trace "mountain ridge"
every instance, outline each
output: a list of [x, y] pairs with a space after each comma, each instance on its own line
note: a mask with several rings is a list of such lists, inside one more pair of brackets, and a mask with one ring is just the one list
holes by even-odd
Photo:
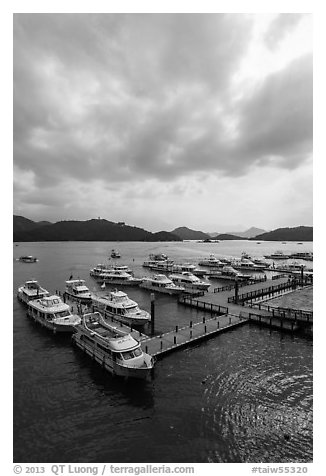
[[[84, 221], [72, 220], [65, 220], [54, 223], [38, 226], [36, 221], [34, 226], [26, 221], [20, 219], [25, 217], [14, 216], [13, 239], [20, 242], [39, 241], [182, 241], [179, 237], [171, 233], [163, 231], [155, 233], [137, 227], [126, 225], [122, 222], [116, 223], [102, 219], [92, 219]], [[21, 228], [25, 226], [25, 230]]]

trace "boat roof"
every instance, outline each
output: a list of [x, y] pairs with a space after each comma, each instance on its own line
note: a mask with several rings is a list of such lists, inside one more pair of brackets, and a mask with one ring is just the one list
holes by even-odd
[[109, 292], [108, 294], [100, 296], [96, 295], [94, 300], [98, 302], [100, 302], [104, 304], [110, 303], [110, 305], [115, 305], [119, 307], [123, 307], [133, 306], [137, 305], [137, 303], [129, 298], [127, 294], [121, 291], [112, 291], [114, 292]]
[[85, 282], [85, 280], [81, 279], [70, 279], [66, 281], [66, 284], [78, 284], [83, 285]]
[[115, 351], [123, 351], [130, 350], [134, 348], [139, 346], [139, 342], [133, 338], [130, 334], [123, 331], [116, 326], [108, 323], [104, 321], [100, 313], [96, 312], [95, 313], [87, 314], [83, 316], [83, 324], [89, 331], [95, 335], [100, 339], [106, 341], [111, 349]]
[[36, 308], [41, 309], [47, 312], [53, 312], [57, 311], [70, 310], [70, 306], [62, 301], [60, 297], [56, 295], [52, 295], [50, 296], [42, 297], [42, 298], [34, 300], [29, 302], [29, 305]]
[[78, 285], [75, 287], [77, 291], [82, 291], [89, 292], [89, 290], [87, 286], [83, 285], [78, 286]]

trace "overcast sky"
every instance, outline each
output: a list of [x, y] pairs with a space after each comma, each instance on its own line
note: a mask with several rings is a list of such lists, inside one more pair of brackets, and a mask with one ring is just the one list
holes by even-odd
[[122, 221], [154, 231], [182, 226], [209, 231], [244, 230], [252, 226], [270, 229], [286, 226], [312, 225], [312, 20], [310, 14], [75, 14], [14, 14], [14, 213], [35, 220], [85, 219], [100, 217], [114, 221]]

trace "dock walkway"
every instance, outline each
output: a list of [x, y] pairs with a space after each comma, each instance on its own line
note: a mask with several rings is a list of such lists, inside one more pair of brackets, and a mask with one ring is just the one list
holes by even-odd
[[157, 358], [161, 358], [169, 353], [200, 342], [227, 330], [229, 330], [244, 324], [249, 321], [248, 319], [240, 316], [225, 315], [217, 316], [207, 319], [203, 318], [202, 322], [192, 323], [188, 326], [180, 328], [176, 326], [175, 330], [140, 341], [143, 351]]

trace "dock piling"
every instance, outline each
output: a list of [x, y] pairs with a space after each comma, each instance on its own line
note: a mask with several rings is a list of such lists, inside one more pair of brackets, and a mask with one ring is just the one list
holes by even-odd
[[151, 334], [153, 337], [155, 330], [155, 293], [151, 293]]

